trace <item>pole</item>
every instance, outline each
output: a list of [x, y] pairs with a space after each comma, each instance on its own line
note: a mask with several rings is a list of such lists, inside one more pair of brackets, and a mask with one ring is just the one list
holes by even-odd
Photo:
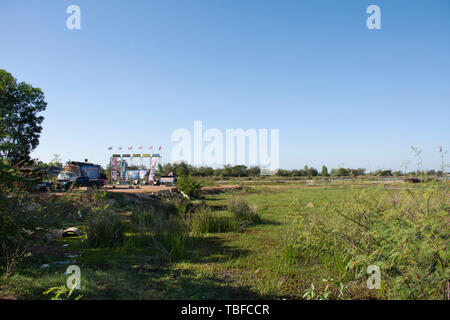
[[109, 182], [111, 185], [112, 181], [112, 157], [111, 155], [109, 164], [110, 166], [110, 173]]

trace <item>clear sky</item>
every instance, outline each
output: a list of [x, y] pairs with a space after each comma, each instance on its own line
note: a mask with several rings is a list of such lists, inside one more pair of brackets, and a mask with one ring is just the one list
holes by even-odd
[[[400, 168], [405, 161], [411, 160], [410, 169], [416, 169], [410, 146], [422, 148], [423, 167], [439, 169], [440, 161], [437, 145], [449, 149], [450, 131], [450, 1], [373, 0], [317, 1], [204, 0], [116, 1], [88, 0], [55, 1], [0, 0], [0, 67], [10, 72], [20, 81], [25, 81], [43, 89], [48, 103], [40, 143], [32, 156], [47, 162], [57, 153], [65, 160], [89, 160], [106, 165], [110, 154], [106, 147], [151, 146], [162, 146], [166, 162], [174, 143], [170, 139], [172, 131], [178, 128], [193, 130], [193, 120], [201, 120], [205, 129], [250, 128], [280, 129], [280, 166], [287, 169], [326, 165], [375, 169]], [[66, 8], [73, 3], [81, 7], [81, 30], [68, 30]], [[381, 8], [381, 30], [368, 30], [366, 8], [373, 3]]]

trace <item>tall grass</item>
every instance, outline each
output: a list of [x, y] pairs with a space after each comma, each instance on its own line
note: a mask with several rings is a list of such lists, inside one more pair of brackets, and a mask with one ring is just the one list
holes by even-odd
[[134, 209], [131, 218], [133, 235], [127, 242], [127, 246], [149, 246], [154, 247], [159, 255], [163, 258], [169, 260], [177, 260], [184, 256], [186, 245], [189, 239], [189, 235], [191, 228], [189, 217], [186, 213], [188, 210], [189, 203], [183, 199], [159, 199], [146, 206]]
[[229, 199], [228, 204], [228, 210], [232, 215], [238, 224], [245, 226], [251, 224], [257, 223], [261, 221], [260, 217], [257, 212], [257, 208], [254, 204], [251, 208], [242, 198], [238, 197]]
[[87, 236], [86, 243], [87, 247], [94, 248], [108, 248], [121, 246], [124, 242], [124, 237], [125, 229], [123, 224], [118, 217], [114, 215], [109, 213], [102, 214], [104, 215], [99, 214], [91, 216], [88, 221], [87, 230]]
[[227, 232], [235, 229], [236, 225], [235, 220], [230, 217], [221, 215], [213, 211], [212, 211], [211, 207], [200, 207], [192, 214], [192, 231], [196, 236], [211, 233], [216, 233]]
[[181, 216], [170, 215], [168, 216], [163, 213], [155, 213], [152, 218], [151, 228], [153, 244], [163, 258], [170, 260], [182, 259], [184, 256], [186, 245], [189, 239], [190, 224], [188, 220]]
[[448, 282], [450, 278], [449, 260], [450, 254], [448, 246], [450, 238], [448, 185], [430, 183], [419, 189], [392, 190], [382, 189], [375, 189], [354, 190], [351, 197], [328, 203], [322, 211], [303, 209], [296, 235], [287, 240], [281, 254], [288, 262], [295, 260], [306, 263], [317, 262], [334, 277], [344, 281], [356, 278], [363, 280], [367, 277], [367, 266], [376, 265], [380, 268], [383, 281], [383, 289], [380, 294], [385, 298], [408, 299], [446, 299]]

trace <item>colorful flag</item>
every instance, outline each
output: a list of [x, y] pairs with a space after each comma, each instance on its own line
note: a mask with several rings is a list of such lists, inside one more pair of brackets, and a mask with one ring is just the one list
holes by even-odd
[[122, 146], [121, 146], [117, 149], [122, 150]]
[[162, 146], [161, 147], [160, 145], [159, 150], [162, 150]]
[[112, 150], [113, 148], [112, 147], [108, 147], [108, 150]]
[[153, 146], [151, 146], [150, 145], [149, 150], [152, 150], [153, 148]]
[[129, 148], [128, 146], [128, 150], [132, 150], [133, 148], [131, 145]]
[[141, 150], [142, 150], [142, 146], [139, 146], [138, 149]]

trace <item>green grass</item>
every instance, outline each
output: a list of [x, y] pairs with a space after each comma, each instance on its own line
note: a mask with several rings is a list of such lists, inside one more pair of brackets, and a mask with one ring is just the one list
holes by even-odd
[[[182, 204], [172, 205], [168, 204], [158, 207], [156, 215], [153, 209], [144, 210], [122, 200], [116, 209], [125, 225], [124, 245], [112, 248], [86, 248], [82, 237], [59, 240], [51, 246], [61, 248], [63, 243], [71, 244], [63, 250], [63, 254], [83, 252], [81, 256], [76, 258], [76, 264], [81, 267], [83, 299], [275, 299], [287, 298], [300, 299], [313, 282], [317, 294], [330, 292], [329, 298], [365, 299], [370, 298], [383, 298], [382, 293], [367, 290], [360, 279], [345, 269], [349, 258], [337, 252], [332, 255], [323, 254], [325, 248], [320, 248], [321, 243], [298, 246], [298, 233], [305, 215], [318, 216], [329, 214], [326, 204], [330, 201], [341, 201], [353, 195], [356, 190], [374, 191], [380, 184], [343, 181], [308, 184], [303, 181], [287, 181], [283, 183], [269, 180], [248, 183], [249, 187], [240, 191], [207, 196], [204, 205], [195, 200], [191, 205]], [[52, 264], [52, 262], [69, 259], [50, 254], [45, 256], [34, 255], [26, 258], [13, 276], [0, 278], [0, 296], [12, 295], [20, 299], [49, 299], [42, 292], [65, 283], [65, 265]], [[230, 200], [240, 197], [251, 207], [256, 205], [258, 218], [243, 227], [236, 226], [232, 211], [228, 209]], [[382, 192], [398, 193], [404, 188], [405, 184], [388, 183]], [[41, 269], [43, 263], [51, 263], [51, 268]], [[338, 288], [341, 283], [345, 286], [341, 296]], [[98, 201], [106, 201], [103, 195], [98, 195]], [[160, 215], [163, 210], [170, 211], [168, 215]], [[422, 186], [407, 186], [419, 190]], [[449, 185], [442, 185], [448, 191]], [[197, 209], [206, 205], [207, 209]], [[85, 230], [86, 225], [79, 225]]]

